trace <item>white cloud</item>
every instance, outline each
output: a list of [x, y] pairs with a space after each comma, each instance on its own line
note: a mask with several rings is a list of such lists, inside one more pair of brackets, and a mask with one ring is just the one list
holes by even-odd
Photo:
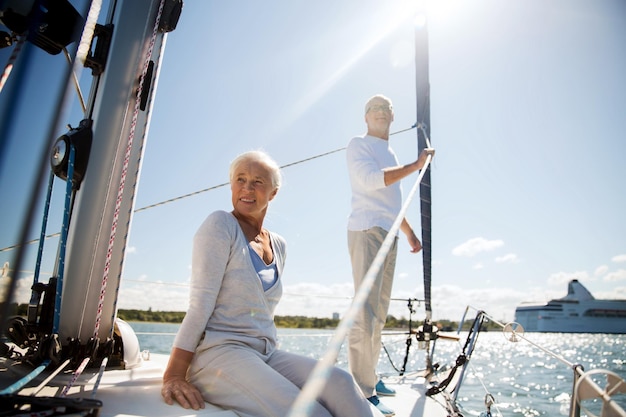
[[565, 272], [561, 271], [550, 275], [548, 279], [548, 284], [551, 286], [562, 287], [567, 284], [573, 279], [577, 279], [581, 281], [591, 281], [589, 274], [585, 271], [569, 272]]
[[611, 282], [622, 281], [626, 280], [626, 270], [622, 269], [609, 273], [605, 276], [603, 280], [606, 282]]
[[[476, 309], [483, 310], [497, 321], [506, 322], [514, 320], [515, 307], [523, 301], [545, 302], [549, 299], [562, 297], [566, 292], [562, 282], [556, 290], [548, 291], [544, 288], [531, 288], [521, 291], [496, 286], [480, 289], [468, 289], [452, 285], [433, 286], [431, 290], [432, 300], [433, 320], [460, 320], [467, 306], [472, 306], [465, 320], [472, 320]], [[329, 285], [324, 285], [317, 283], [303, 283], [284, 286], [284, 293], [276, 311], [276, 315], [299, 315], [313, 317], [332, 317], [333, 313], [338, 313], [342, 318], [351, 305], [354, 292], [352, 281]], [[119, 292], [118, 308], [160, 311], [187, 311], [189, 288], [185, 283], [169, 283], [134, 281], [127, 280], [122, 282], [122, 286]], [[420, 285], [412, 290], [393, 290], [389, 314], [399, 317], [409, 318], [408, 298], [423, 299], [424, 288]], [[31, 279], [19, 279], [17, 292], [21, 294], [22, 302], [27, 302], [30, 295]], [[416, 302], [413, 306], [416, 312], [412, 317], [416, 322], [424, 319], [424, 302]], [[553, 275], [553, 279], [560, 276], [567, 282], [568, 278], [572, 278], [572, 274], [561, 273]], [[626, 271], [620, 270], [620, 276], [626, 276]], [[626, 294], [626, 287], [623, 287], [620, 294]]]
[[276, 310], [276, 315], [300, 315], [314, 317], [332, 317], [333, 313], [338, 313], [341, 315], [349, 309], [354, 293], [354, 286], [352, 282], [347, 281], [342, 283], [333, 284], [329, 286], [315, 283], [301, 283], [293, 285], [284, 285], [283, 290], [283, 296]]
[[626, 300], [626, 286], [617, 287], [613, 288], [609, 291], [599, 291], [593, 295], [598, 299], [611, 299]]
[[516, 254], [510, 253], [503, 256], [497, 257], [495, 258], [495, 262], [498, 263], [518, 263], [519, 259]]
[[498, 248], [504, 245], [504, 242], [501, 240], [488, 240], [481, 237], [476, 237], [478, 238], [473, 238], [460, 245], [456, 247], [452, 250], [453, 255], [458, 256], [465, 256], [470, 257], [474, 256], [479, 253], [493, 250]]
[[611, 262], [612, 261], [617, 263], [626, 262], [626, 254], [619, 254], [621, 255], [617, 255], [611, 258]]
[[607, 273], [609, 269], [609, 267], [605, 265], [600, 265], [602, 266], [597, 267], [594, 273], [594, 276], [597, 277], [601, 276]]
[[412, 274], [410, 274], [406, 272], [397, 272], [394, 278], [395, 281], [404, 280], [411, 278], [412, 278]]
[[[460, 320], [467, 306], [472, 306], [465, 320], [471, 320], [476, 313], [475, 309], [484, 310], [496, 320], [509, 321], [513, 320], [515, 308], [521, 301], [528, 299], [528, 293], [498, 287], [475, 290], [469, 290], [453, 285], [444, 285], [431, 287], [433, 320], [449, 319], [455, 321]], [[353, 286], [351, 282], [341, 284], [337, 284], [330, 287], [312, 283], [294, 285], [285, 287], [284, 295], [276, 311], [276, 315], [301, 315], [317, 317], [332, 317], [333, 312], [338, 312], [342, 318], [352, 303]], [[408, 302], [409, 298], [423, 299], [423, 287], [418, 287], [411, 291], [393, 291], [389, 314], [397, 317], [409, 318]], [[424, 306], [422, 302], [412, 304], [416, 312], [413, 316], [413, 320], [420, 321], [424, 319]], [[537, 293], [545, 295], [545, 291]], [[559, 293], [563, 292], [562, 287]]]
[[[176, 283], [174, 284], [169, 283], [151, 282], [142, 283], [137, 281], [128, 281], [123, 281], [119, 292], [118, 303], [118, 308], [123, 309], [132, 309], [160, 311], [186, 311], [188, 307], [189, 290], [189, 286]], [[141, 280], [146, 279], [142, 275]]]
[[480, 270], [484, 268], [484, 265], [481, 263], [478, 263], [474, 264], [472, 268], [475, 270]]
[[521, 302], [527, 299], [529, 293], [516, 291], [508, 288], [497, 287], [470, 290], [452, 285], [437, 286], [432, 288], [433, 308], [433, 317], [435, 320], [440, 319], [449, 319], [455, 321], [460, 320], [467, 307], [470, 306], [465, 320], [472, 320], [478, 310], [484, 311], [497, 321], [504, 322], [512, 321], [514, 317], [515, 307]]
[[[33, 276], [26, 276], [18, 279], [15, 285], [12, 301], [19, 303], [28, 303], [30, 299], [31, 293], [31, 288], [33, 284]], [[4, 300], [8, 297], [8, 293], [10, 282], [11, 277], [0, 277], [0, 300]]]

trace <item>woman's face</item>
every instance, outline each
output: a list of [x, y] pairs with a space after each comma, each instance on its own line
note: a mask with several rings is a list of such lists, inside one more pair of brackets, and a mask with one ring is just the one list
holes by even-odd
[[237, 165], [234, 170], [234, 174], [231, 180], [232, 203], [236, 212], [246, 216], [264, 216], [269, 203], [274, 197], [278, 190], [273, 186], [271, 172], [264, 164], [253, 160], [249, 161], [244, 160]]

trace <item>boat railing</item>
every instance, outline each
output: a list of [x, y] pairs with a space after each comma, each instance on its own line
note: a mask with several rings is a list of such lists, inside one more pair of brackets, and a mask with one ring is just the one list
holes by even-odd
[[[615, 401], [614, 397], [621, 394], [626, 394], [626, 382], [617, 373], [604, 369], [596, 369], [585, 371], [584, 367], [580, 364], [570, 362], [561, 355], [534, 342], [525, 336], [523, 327], [518, 323], [514, 322], [503, 324], [485, 312], [468, 305], [459, 324], [457, 333], [461, 332], [467, 315], [470, 310], [476, 311], [476, 315], [467, 338], [464, 350], [467, 350], [467, 361], [463, 364], [453, 397], [456, 402], [460, 386], [462, 386], [467, 368], [470, 364], [469, 358], [476, 345], [483, 323], [487, 320], [501, 328], [507, 340], [512, 343], [524, 341], [570, 368], [573, 374], [573, 379], [569, 412], [568, 417], [580, 417], [584, 414], [588, 417], [626, 417], [626, 410]], [[480, 416], [491, 417], [491, 407], [496, 403], [492, 394], [487, 392], [485, 396], [485, 403], [487, 407], [487, 412]], [[599, 414], [594, 414], [591, 410], [597, 411], [600, 407]], [[599, 384], [603, 382], [603, 387]]]

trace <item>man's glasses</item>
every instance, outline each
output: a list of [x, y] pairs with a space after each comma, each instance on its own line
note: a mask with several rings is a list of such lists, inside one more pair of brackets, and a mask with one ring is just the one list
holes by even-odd
[[391, 112], [393, 108], [392, 106], [388, 105], [376, 105], [368, 108], [368, 112], [370, 111], [377, 112], [382, 111], [387, 112]]

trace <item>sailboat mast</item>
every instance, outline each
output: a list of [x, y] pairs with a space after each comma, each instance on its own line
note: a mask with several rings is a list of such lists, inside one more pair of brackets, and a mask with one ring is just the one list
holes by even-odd
[[[141, 166], [141, 159], [150, 122], [152, 98], [155, 92], [156, 80], [166, 34], [163, 30], [155, 31], [155, 21], [161, 21], [160, 0], [122, 0], [111, 3], [106, 23], [113, 28], [110, 44], [110, 50], [103, 73], [93, 79], [88, 112], [93, 120], [93, 141], [88, 169], [77, 197], [69, 230], [67, 255], [65, 260], [66, 274], [60, 311], [60, 340], [71, 339], [86, 341], [97, 331], [97, 338], [104, 340], [111, 335], [116, 313], [117, 290], [121, 280], [124, 255], [131, 224], [135, 193]], [[140, 86], [147, 99], [144, 106], [137, 97]], [[145, 71], [152, 66], [156, 67], [155, 71]]]
[[[415, 58], [416, 80], [416, 110], [417, 116], [418, 156], [424, 148], [430, 147], [430, 99], [429, 66], [428, 33], [427, 22], [425, 18], [415, 24]], [[423, 271], [426, 318], [429, 322], [432, 316], [431, 297], [431, 262], [432, 258], [431, 251], [431, 172], [429, 163], [426, 169], [420, 187], [420, 205], [421, 215]]]

